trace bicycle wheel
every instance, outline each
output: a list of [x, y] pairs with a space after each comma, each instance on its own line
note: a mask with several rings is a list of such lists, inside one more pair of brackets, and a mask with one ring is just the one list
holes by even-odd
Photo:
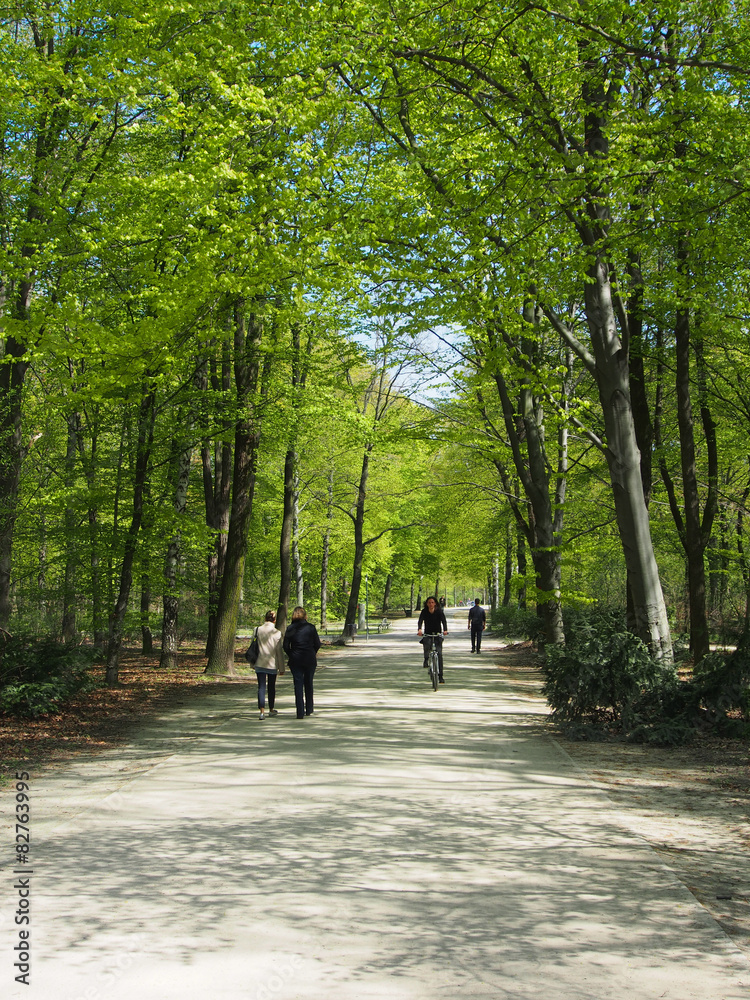
[[439, 680], [439, 664], [437, 650], [434, 644], [433, 645], [430, 656], [430, 673], [433, 689], [437, 692]]

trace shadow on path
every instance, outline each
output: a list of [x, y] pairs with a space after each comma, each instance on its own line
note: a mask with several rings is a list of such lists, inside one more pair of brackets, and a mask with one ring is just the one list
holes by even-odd
[[[316, 716], [297, 721], [288, 677], [280, 684], [279, 717], [259, 723], [254, 705], [255, 689], [232, 686], [210, 700], [210, 718], [198, 698], [143, 729], [130, 747], [50, 776], [34, 790], [42, 814], [34, 845], [34, 978], [31, 990], [11, 984], [11, 996], [55, 998], [301, 998], [474, 997], [600, 1000], [604, 997], [733, 1000], [747, 996], [748, 964], [650, 849], [617, 825], [608, 799], [592, 787], [541, 729], [540, 701], [506, 694], [488, 641], [481, 657], [470, 656], [467, 635], [448, 639], [445, 652], [447, 684], [432, 693], [414, 634], [403, 628], [331, 655], [316, 677]], [[74, 796], [78, 810], [61, 821], [56, 818], [66, 795]]]

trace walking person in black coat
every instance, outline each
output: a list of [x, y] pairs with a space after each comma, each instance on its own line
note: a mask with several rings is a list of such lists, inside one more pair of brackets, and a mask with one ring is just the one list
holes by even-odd
[[481, 649], [482, 632], [486, 626], [486, 615], [485, 611], [480, 604], [480, 598], [475, 598], [474, 606], [470, 610], [468, 614], [468, 627], [471, 631], [471, 639], [472, 647], [471, 652], [479, 654]]
[[297, 718], [302, 719], [313, 714], [314, 709], [313, 690], [313, 677], [317, 666], [316, 655], [321, 645], [320, 639], [314, 624], [308, 622], [305, 609], [299, 605], [293, 610], [291, 622], [284, 635], [283, 648], [289, 659], [290, 670], [293, 678]]

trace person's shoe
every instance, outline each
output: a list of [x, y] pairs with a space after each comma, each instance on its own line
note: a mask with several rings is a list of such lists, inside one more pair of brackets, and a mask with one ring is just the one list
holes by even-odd
[[445, 682], [443, 678], [441, 676], [439, 679], [439, 683], [442, 684], [446, 683]]
[[299, 720], [302, 720], [306, 717], [303, 715], [298, 715], [295, 717]]
[[265, 714], [264, 710], [260, 710], [259, 713], [259, 721], [263, 721], [265, 718]]
[[308, 716], [310, 716], [314, 714], [313, 710], [309, 711], [306, 711], [305, 715]]
[[267, 714], [272, 717], [278, 715], [278, 711], [274, 709], [270, 709], [268, 713]]

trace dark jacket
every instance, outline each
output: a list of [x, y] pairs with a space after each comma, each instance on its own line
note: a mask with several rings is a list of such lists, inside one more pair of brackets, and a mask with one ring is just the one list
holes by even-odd
[[286, 629], [283, 641], [283, 648], [289, 658], [290, 667], [294, 666], [307, 667], [316, 666], [316, 654], [321, 644], [315, 625], [304, 619], [294, 619]]
[[486, 621], [486, 614], [484, 609], [479, 605], [474, 604], [468, 614], [468, 621], [473, 629], [482, 629]]
[[421, 611], [418, 623], [418, 630], [422, 630], [426, 633], [431, 634], [439, 634], [448, 630], [447, 624], [444, 612], [439, 606], [431, 614], [425, 605]]

